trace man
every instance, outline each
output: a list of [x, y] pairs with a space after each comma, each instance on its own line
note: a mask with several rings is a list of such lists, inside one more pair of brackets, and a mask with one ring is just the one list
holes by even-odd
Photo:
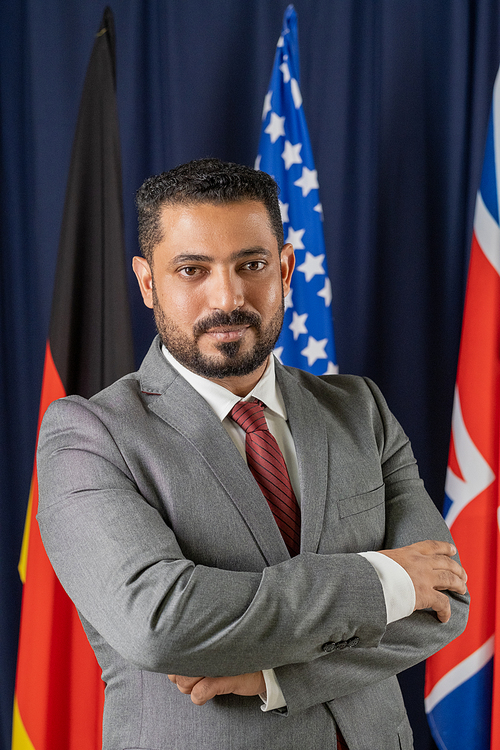
[[276, 185], [266, 174], [215, 160], [199, 160], [148, 180], [138, 192], [139, 236], [143, 257], [134, 257], [134, 268], [145, 304], [153, 309], [159, 334], [139, 370], [92, 398], [68, 397], [49, 406], [41, 429], [38, 463], [40, 491], [39, 525], [47, 552], [62, 583], [76, 605], [103, 672], [106, 689], [103, 748], [163, 750], [266, 748], [277, 750], [332, 749], [345, 740], [350, 750], [411, 749], [411, 732], [395, 675], [443, 646], [463, 630], [467, 618], [466, 575], [456, 560], [449, 532], [421, 484], [407, 438], [372, 382], [352, 376], [314, 376], [281, 366], [271, 354], [280, 330], [294, 263], [293, 247], [284, 243]]

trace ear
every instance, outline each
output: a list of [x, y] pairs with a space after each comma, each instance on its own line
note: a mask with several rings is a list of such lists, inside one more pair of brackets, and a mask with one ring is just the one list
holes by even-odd
[[133, 270], [137, 278], [139, 286], [143, 299], [145, 305], [149, 308], [153, 309], [153, 299], [152, 290], [153, 286], [152, 281], [152, 273], [149, 264], [144, 257], [134, 256], [132, 262]]
[[288, 243], [283, 246], [280, 258], [282, 282], [283, 286], [283, 293], [286, 298], [290, 290], [291, 279], [295, 265], [295, 259], [293, 246], [289, 243]]

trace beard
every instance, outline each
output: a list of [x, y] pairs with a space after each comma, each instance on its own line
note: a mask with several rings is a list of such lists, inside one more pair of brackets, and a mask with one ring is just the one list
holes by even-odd
[[[256, 313], [238, 310], [227, 313], [217, 311], [195, 324], [192, 338], [180, 330], [173, 320], [167, 317], [159, 303], [155, 287], [153, 282], [153, 310], [156, 326], [162, 343], [177, 360], [188, 369], [208, 379], [221, 379], [249, 375], [262, 365], [273, 350], [280, 334], [284, 315], [284, 300], [282, 295], [281, 305], [267, 325], [263, 325], [261, 316]], [[253, 327], [256, 335], [256, 341], [250, 351], [240, 352], [242, 340], [220, 343], [215, 346], [222, 356], [218, 357], [203, 354], [199, 348], [198, 341], [201, 335], [207, 331], [219, 327], [227, 327], [233, 325], [249, 325]]]

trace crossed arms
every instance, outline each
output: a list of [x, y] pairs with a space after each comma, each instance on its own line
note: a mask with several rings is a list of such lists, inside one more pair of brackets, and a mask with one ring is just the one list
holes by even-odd
[[[136, 481], [101, 411], [76, 397], [55, 403], [49, 410], [41, 433], [39, 461], [40, 497], [39, 523], [46, 549], [59, 578], [79, 610], [115, 651], [140, 668], [175, 675], [196, 676], [195, 699], [201, 702], [215, 688], [224, 692], [261, 691], [260, 670], [274, 668], [291, 712], [353, 692], [397, 673], [439, 649], [464, 629], [467, 609], [463, 573], [451, 559], [449, 545], [432, 550], [421, 546], [398, 551], [422, 539], [436, 538], [451, 544], [448, 531], [416, 475], [408, 479], [408, 462], [403, 437], [398, 448], [391, 447], [386, 479], [387, 545], [415, 582], [418, 612], [387, 627], [385, 605], [380, 583], [372, 565], [356, 554], [304, 554], [257, 572], [233, 571], [198, 565], [184, 557], [174, 533], [162, 515], [138, 493]], [[322, 647], [326, 642], [346, 640], [359, 637], [359, 647], [326, 654]], [[213, 679], [254, 673], [258, 676], [224, 684]], [[396, 463], [406, 468], [403, 481]], [[437, 610], [441, 623], [426, 607]], [[452, 617], [445, 625], [450, 604]]]
[[[415, 590], [415, 611], [429, 609], [434, 610], [439, 621], [446, 624], [451, 619], [451, 607], [449, 598], [442, 592], [447, 591], [465, 595], [467, 577], [465, 571], [453, 557], [458, 552], [452, 543], [427, 540], [409, 546], [392, 550], [385, 550], [381, 552], [399, 563], [410, 576]], [[244, 696], [264, 694], [266, 688], [263, 673], [260, 671], [236, 676], [222, 677], [192, 677], [177, 675], [167, 675], [182, 693], [190, 695], [193, 703], [200, 706], [216, 696], [231, 693]]]

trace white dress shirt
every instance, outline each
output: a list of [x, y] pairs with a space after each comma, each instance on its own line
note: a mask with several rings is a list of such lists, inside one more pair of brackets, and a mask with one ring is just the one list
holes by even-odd
[[[265, 372], [251, 392], [242, 399], [224, 387], [193, 372], [179, 363], [163, 345], [162, 351], [168, 361], [207, 402], [221, 421], [223, 426], [246, 462], [245, 440], [246, 436], [244, 431], [229, 415], [233, 406], [241, 400], [259, 399], [265, 406], [265, 417], [270, 431], [276, 440], [283, 455], [295, 495], [300, 506], [301, 499], [298, 472], [298, 463], [291, 431], [288, 426], [286, 408], [275, 375], [274, 356], [270, 356]], [[413, 612], [415, 605], [415, 591], [410, 577], [400, 565], [387, 556], [374, 551], [359, 553], [367, 559], [377, 572], [384, 594], [388, 623], [404, 618]], [[285, 706], [286, 702], [274, 672], [271, 668], [263, 671], [267, 694], [260, 696], [264, 702], [262, 710], [267, 711]]]

